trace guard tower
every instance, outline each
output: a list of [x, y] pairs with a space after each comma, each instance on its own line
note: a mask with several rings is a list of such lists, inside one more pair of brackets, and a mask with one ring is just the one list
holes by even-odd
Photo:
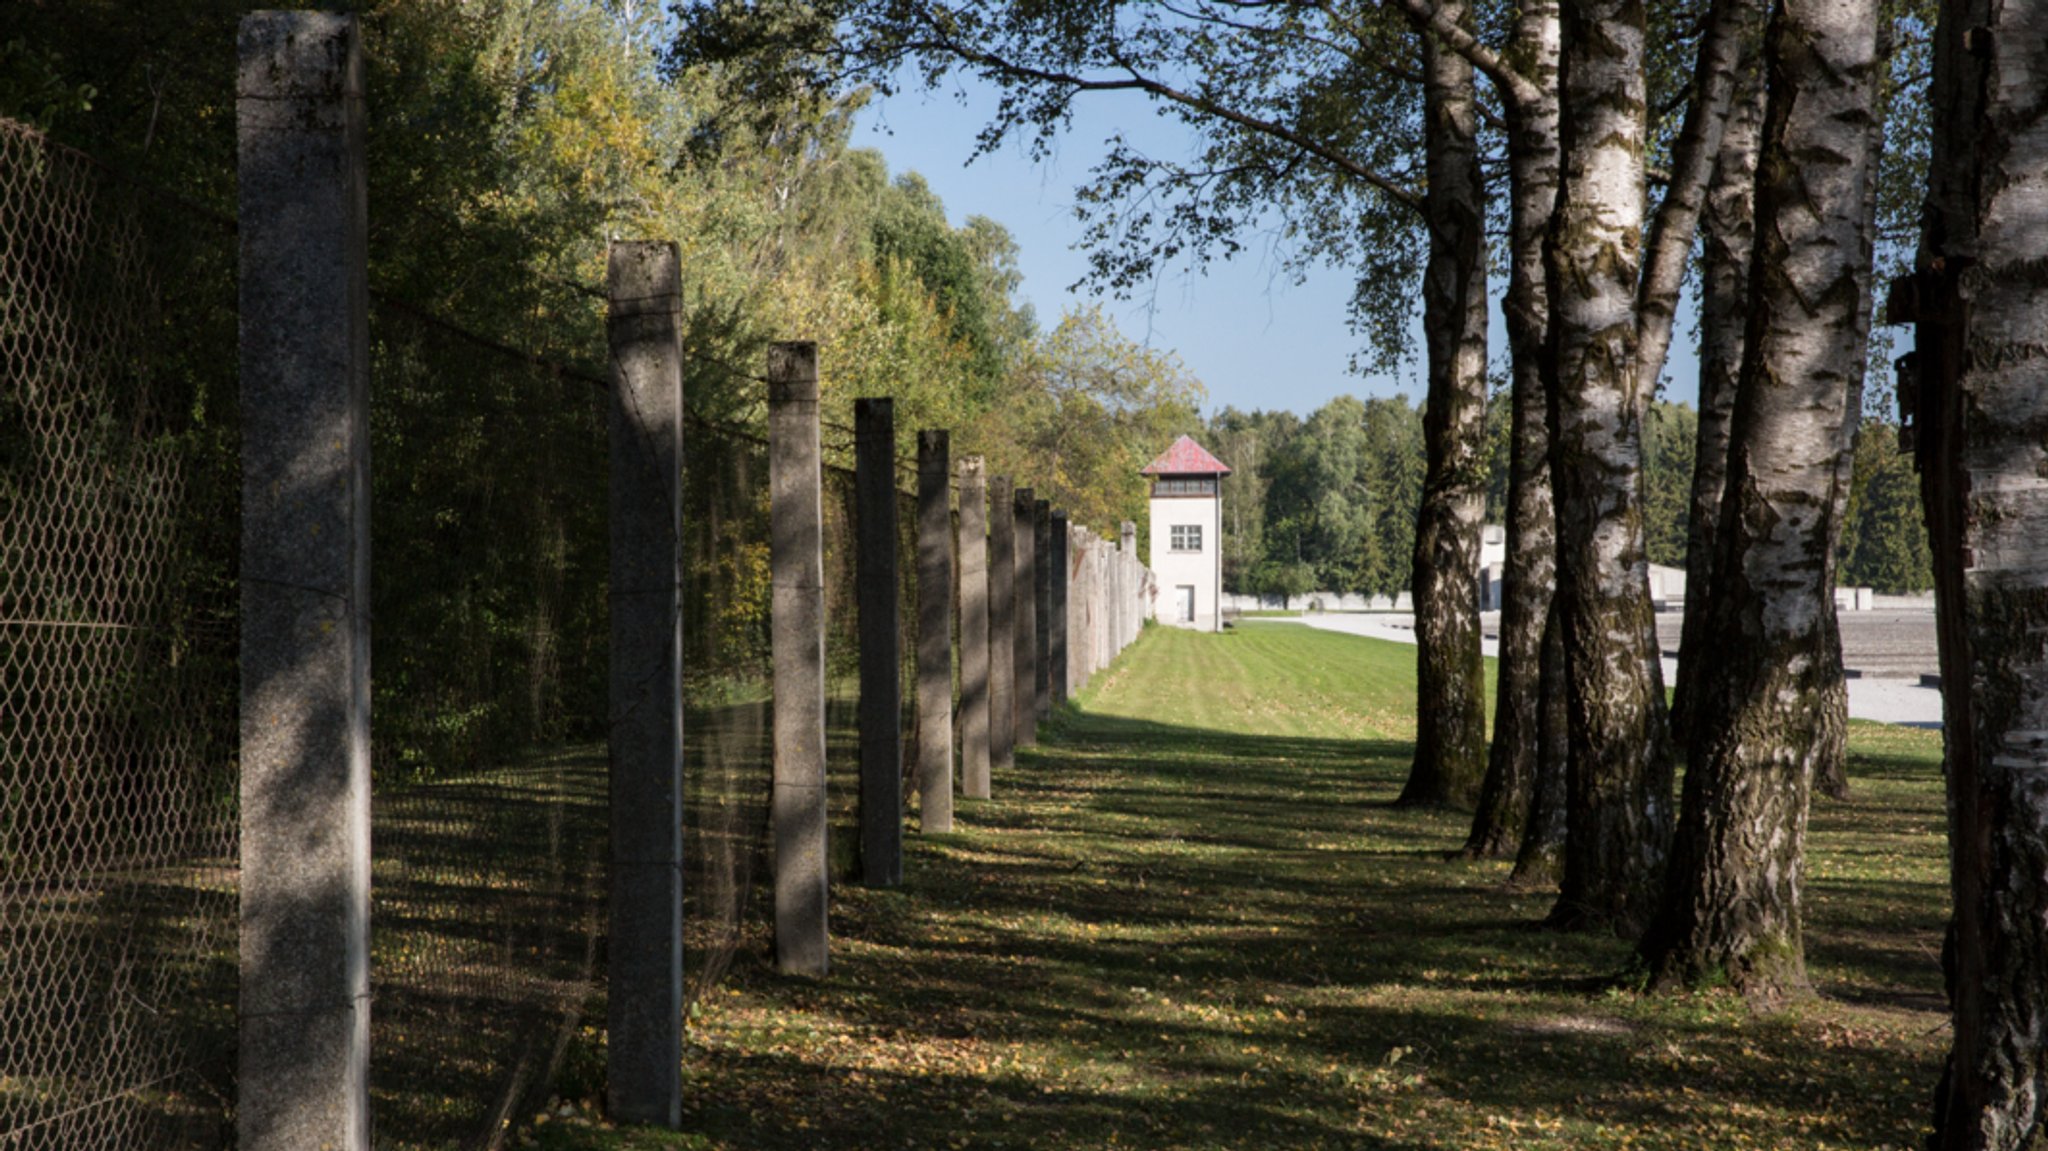
[[1220, 631], [1220, 479], [1232, 470], [1185, 434], [1141, 471], [1151, 479], [1150, 509], [1150, 562], [1161, 594], [1154, 616], [1170, 625], [1202, 631]]

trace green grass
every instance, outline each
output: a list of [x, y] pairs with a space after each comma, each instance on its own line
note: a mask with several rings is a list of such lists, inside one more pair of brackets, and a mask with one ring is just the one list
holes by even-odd
[[1851, 800], [1814, 810], [1808, 958], [1821, 997], [1774, 1016], [1757, 1016], [1726, 993], [1644, 998], [1616, 988], [1627, 941], [1535, 931], [1549, 896], [1504, 887], [1505, 863], [1446, 861], [1467, 830], [1461, 815], [1391, 808], [1411, 757], [1413, 648], [1270, 624], [1212, 637], [1154, 628], [1050, 726], [1046, 742], [996, 779], [996, 799], [962, 806], [957, 835], [914, 839], [901, 890], [836, 892], [834, 973], [821, 983], [779, 978], [751, 953], [691, 1023], [686, 1056], [687, 1134], [608, 1130], [585, 1099], [601, 1086], [593, 1060], [535, 1140], [549, 1148], [1660, 1148], [1903, 1148], [1917, 1146], [1944, 1045], [1936, 956], [1945, 901], [1937, 733], [1856, 725]]

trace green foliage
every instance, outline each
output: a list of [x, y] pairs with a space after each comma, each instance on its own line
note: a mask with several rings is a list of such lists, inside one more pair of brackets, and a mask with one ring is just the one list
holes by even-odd
[[987, 150], [1014, 136], [1042, 155], [1068, 124], [1073, 100], [1088, 92], [1142, 93], [1157, 115], [1188, 130], [1190, 156], [1160, 156], [1115, 135], [1076, 198], [1095, 287], [1122, 296], [1149, 293], [1163, 274], [1233, 257], [1255, 242], [1290, 275], [1324, 264], [1354, 275], [1353, 326], [1364, 338], [1361, 362], [1386, 365], [1409, 350], [1416, 281], [1426, 242], [1419, 213], [1421, 112], [1416, 39], [1406, 18], [1383, 6], [1286, 4], [1166, 6], [1121, 0], [1076, 4], [987, 4], [932, 0], [691, 0], [682, 4], [672, 63], [717, 63], [745, 69], [766, 89], [837, 92], [918, 82], [932, 87], [957, 69], [999, 89], [1003, 97], [978, 142]]
[[1931, 558], [1920, 496], [1919, 479], [1910, 456], [1898, 449], [1898, 427], [1880, 419], [1866, 419], [1856, 443], [1851, 493], [1844, 515], [1844, 529], [1838, 559], [1837, 584], [1844, 586], [1867, 586], [1884, 593], [1921, 591], [1932, 587]]
[[1007, 378], [1001, 395], [960, 435], [955, 452], [984, 455], [991, 474], [1010, 476], [1069, 513], [1070, 522], [1111, 538], [1125, 519], [1141, 525], [1140, 540], [1147, 540], [1147, 489], [1139, 470], [1179, 433], [1196, 427], [1203, 388], [1176, 357], [1143, 346], [1124, 336], [1100, 308], [1070, 310], [1053, 330], [1033, 341]]
[[1643, 429], [1644, 470], [1643, 493], [1646, 544], [1649, 562], [1681, 569], [1685, 568], [1692, 486], [1697, 443], [1697, 414], [1688, 404], [1659, 400], [1652, 402]]
[[1340, 395], [1301, 422], [1289, 413], [1222, 411], [1211, 421], [1207, 434], [1213, 450], [1237, 469], [1224, 485], [1223, 560], [1226, 589], [1269, 596], [1296, 595], [1315, 590], [1392, 594], [1408, 587], [1424, 467], [1421, 414], [1403, 395], [1365, 400]]
[[[1044, 335], [1012, 297], [1019, 284], [1016, 242], [998, 222], [975, 216], [956, 228], [923, 181], [848, 143], [864, 94], [794, 86], [745, 66], [667, 66], [656, 56], [672, 26], [658, 5], [588, 0], [367, 0], [354, 6], [362, 21], [369, 121], [370, 280], [377, 300], [374, 408], [378, 768], [421, 779], [469, 769], [536, 742], [592, 735], [604, 716], [603, 426], [590, 383], [536, 366], [535, 357], [599, 380], [605, 371], [603, 278], [610, 237], [673, 237], [683, 252], [688, 408], [721, 431], [692, 427], [686, 485], [691, 506], [689, 637], [699, 692], [737, 691], [759, 673], [767, 617], [764, 480], [749, 439], [762, 433], [761, 353], [771, 339], [817, 340], [829, 462], [850, 466], [853, 398], [894, 396], [906, 457], [920, 428], [955, 428], [957, 453], [1021, 428], [1008, 470], [1104, 532], [1144, 511], [1137, 469], [1166, 437], [1193, 424], [1199, 388], [1178, 363], [1130, 344], [1094, 313]], [[0, 5], [0, 113], [29, 118], [147, 182], [226, 216], [233, 213], [235, 25], [255, 0], [170, 0], [154, 4]], [[230, 276], [209, 300], [232, 318]], [[231, 433], [211, 448], [231, 464]]]

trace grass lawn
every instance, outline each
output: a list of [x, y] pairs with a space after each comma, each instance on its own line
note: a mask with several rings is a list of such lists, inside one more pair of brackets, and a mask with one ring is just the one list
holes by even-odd
[[1644, 998], [1612, 981], [1630, 956], [1627, 941], [1533, 931], [1549, 896], [1503, 888], [1506, 864], [1445, 861], [1467, 828], [1461, 815], [1390, 808], [1411, 757], [1414, 649], [1271, 622], [1212, 637], [1153, 628], [996, 784], [995, 800], [961, 807], [957, 835], [913, 839], [901, 890], [836, 892], [834, 973], [821, 983], [779, 978], [751, 953], [691, 1022], [686, 1055], [687, 1134], [607, 1129], [576, 1096], [602, 1093], [591, 1059], [534, 1139], [545, 1148], [1745, 1148], [1916, 1148], [1946, 1042], [1937, 958], [1945, 899], [1938, 733], [1856, 725], [1851, 801], [1816, 806], [1809, 864], [1809, 964], [1822, 997], [1774, 1016], [1757, 1016], [1727, 993]]

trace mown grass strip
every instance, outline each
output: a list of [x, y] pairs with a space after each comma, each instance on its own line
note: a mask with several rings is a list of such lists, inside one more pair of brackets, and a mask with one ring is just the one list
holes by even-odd
[[1504, 888], [1505, 864], [1445, 860], [1466, 831], [1462, 815], [1390, 808], [1411, 756], [1413, 649], [1274, 622], [1215, 637], [1153, 629], [1056, 720], [1049, 740], [996, 781], [996, 799], [962, 807], [958, 834], [915, 841], [903, 890], [838, 892], [834, 975], [822, 983], [779, 980], [752, 956], [690, 1026], [688, 1135], [604, 1130], [576, 1096], [600, 1091], [593, 1073], [567, 1084], [569, 1110], [534, 1133], [549, 1148], [1660, 1148], [1904, 1148], [1916, 1146], [1944, 1044], [1937, 952], [1945, 899], [1938, 733], [1856, 725], [1851, 800], [1814, 811], [1808, 956], [1823, 998], [1765, 1018], [1721, 993], [1645, 999], [1614, 985], [1628, 941], [1536, 932], [1548, 894]]

